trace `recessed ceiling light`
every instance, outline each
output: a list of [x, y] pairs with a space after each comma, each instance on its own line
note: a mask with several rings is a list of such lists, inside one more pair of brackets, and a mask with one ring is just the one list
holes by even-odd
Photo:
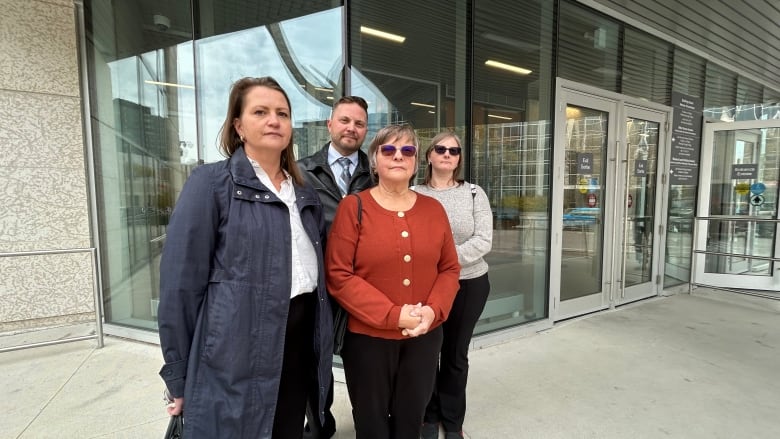
[[403, 43], [406, 38], [400, 35], [382, 31], [361, 25], [360, 29], [361, 33], [389, 40], [395, 42], [399, 43]]
[[486, 60], [485, 65], [505, 70], [509, 71], [523, 75], [527, 75], [533, 72], [527, 69], [509, 64], [504, 63], [492, 60]]

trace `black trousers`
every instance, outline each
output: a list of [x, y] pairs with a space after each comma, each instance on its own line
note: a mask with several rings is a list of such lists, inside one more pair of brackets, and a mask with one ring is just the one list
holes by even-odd
[[439, 327], [422, 336], [400, 340], [385, 339], [347, 332], [342, 353], [346, 382], [351, 403], [357, 439], [402, 439], [419, 438], [424, 412], [434, 387], [437, 361], [443, 335], [442, 328]]
[[305, 413], [309, 378], [312, 365], [315, 361], [313, 345], [316, 298], [316, 294], [306, 293], [292, 298], [290, 302], [286, 331], [283, 363], [279, 390], [277, 398], [272, 437], [280, 439], [300, 439], [303, 433], [302, 428]]
[[333, 436], [336, 430], [335, 419], [332, 413], [331, 408], [333, 404], [334, 392], [334, 378], [331, 372], [328, 391], [323, 409], [325, 413], [325, 422], [321, 425], [319, 421], [319, 417], [317, 408], [319, 407], [319, 385], [315, 370], [314, 369], [310, 390], [306, 409], [306, 416], [307, 422], [304, 431], [304, 437], [312, 439], [328, 439]]
[[[333, 404], [334, 394], [334, 381], [333, 374], [330, 375], [330, 381], [324, 407], [321, 408], [324, 412], [324, 424], [321, 424], [319, 418], [319, 389], [320, 385], [318, 377], [318, 372], [315, 364], [310, 375], [310, 387], [306, 411], [306, 424], [304, 430], [304, 437], [307, 439], [329, 439], [334, 435], [336, 430], [335, 419], [332, 413], [331, 408]], [[331, 309], [335, 310], [337, 305], [334, 305], [334, 299], [329, 297], [331, 304]]]
[[476, 278], [460, 280], [460, 287], [447, 320], [443, 324], [444, 334], [435, 389], [425, 414], [425, 423], [441, 423], [446, 432], [461, 432], [466, 412], [466, 388], [469, 365], [468, 360], [468, 350], [475, 326], [485, 306], [490, 290], [488, 274]]

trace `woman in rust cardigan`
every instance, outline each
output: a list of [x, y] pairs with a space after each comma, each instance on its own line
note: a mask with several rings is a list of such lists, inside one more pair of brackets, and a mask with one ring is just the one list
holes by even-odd
[[345, 339], [342, 356], [357, 438], [386, 439], [419, 437], [426, 405], [433, 391], [438, 356], [442, 341], [441, 323], [446, 319], [459, 286], [459, 264], [447, 215], [439, 202], [409, 189], [417, 168], [418, 141], [413, 129], [407, 125], [393, 125], [381, 129], [371, 143], [368, 154], [372, 171], [377, 178], [378, 185], [356, 196], [348, 196], [339, 204], [326, 248], [327, 286], [330, 293], [349, 313], [348, 330]]

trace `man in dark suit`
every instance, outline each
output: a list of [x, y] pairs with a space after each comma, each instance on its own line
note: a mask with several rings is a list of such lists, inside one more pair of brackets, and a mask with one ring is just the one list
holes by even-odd
[[[363, 98], [355, 96], [346, 96], [341, 98], [334, 104], [331, 117], [327, 124], [331, 140], [317, 152], [298, 161], [298, 165], [303, 172], [304, 177], [315, 189], [322, 203], [327, 230], [329, 231], [339, 202], [347, 194], [356, 193], [373, 186], [367, 154], [360, 149], [367, 135], [367, 103]], [[325, 410], [325, 421], [323, 425], [319, 424], [317, 392], [313, 392], [308, 402], [306, 414], [308, 421], [304, 429], [304, 439], [329, 439], [336, 433], [335, 420], [331, 412], [333, 400], [333, 377], [331, 376]]]

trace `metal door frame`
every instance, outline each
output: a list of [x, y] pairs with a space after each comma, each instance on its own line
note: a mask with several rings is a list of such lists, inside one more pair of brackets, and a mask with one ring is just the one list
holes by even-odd
[[[669, 127], [672, 114], [671, 107], [649, 102], [567, 80], [558, 78], [556, 85], [555, 123], [552, 177], [550, 252], [550, 296], [549, 300], [550, 320], [555, 321], [609, 308], [635, 300], [656, 295], [662, 290], [663, 266], [666, 239], [664, 231], [668, 207], [667, 158], [671, 142]], [[605, 202], [605, 215], [604, 234], [603, 271], [601, 292], [561, 303], [561, 279], [563, 212], [565, 148], [566, 105], [571, 96], [603, 103], [612, 108], [607, 137], [606, 188], [613, 192]], [[623, 268], [625, 254], [622, 250], [624, 226], [617, 227], [618, 214], [623, 219], [625, 207], [617, 208], [618, 201], [625, 195], [625, 164], [621, 163], [626, 133], [625, 121], [627, 116], [635, 117], [644, 112], [660, 116], [656, 120], [665, 122], [661, 125], [657, 155], [656, 190], [656, 219], [653, 234], [652, 285], [650, 294], [631, 294], [626, 297], [624, 288], [617, 288], [617, 282], [622, 283], [623, 274], [617, 272]]]
[[[777, 239], [777, 227], [775, 227], [774, 254], [773, 260], [776, 264], [772, 276], [753, 276], [738, 274], [705, 273], [705, 260], [707, 253], [707, 227], [710, 216], [709, 205], [711, 194], [712, 171], [715, 133], [719, 131], [730, 131], [775, 128], [780, 128], [780, 122], [776, 119], [764, 120], [745, 121], [735, 122], [714, 122], [704, 123], [702, 138], [697, 211], [693, 237], [694, 241], [691, 285], [708, 285], [716, 287], [744, 289], [767, 290], [780, 291], [780, 265], [777, 257], [780, 253], [780, 239]], [[774, 220], [779, 219], [776, 209]]]

